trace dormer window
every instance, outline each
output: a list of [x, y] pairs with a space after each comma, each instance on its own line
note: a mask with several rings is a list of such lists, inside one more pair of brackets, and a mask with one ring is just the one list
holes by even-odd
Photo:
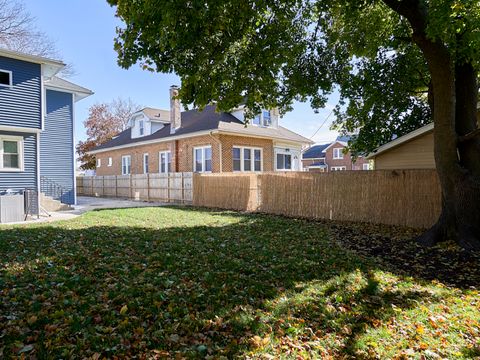
[[271, 124], [271, 118], [270, 111], [263, 110], [265, 111], [262, 112], [263, 118], [264, 127], [265, 126], [270, 126]]
[[266, 110], [262, 110], [261, 114], [256, 115], [252, 121], [253, 126], [254, 125], [267, 127], [272, 125], [271, 116], [270, 111]]
[[12, 73], [11, 71], [3, 70], [0, 69], [0, 86], [7, 87], [11, 87], [12, 85]]
[[139, 135], [142, 136], [144, 135], [144, 120], [139, 120]]

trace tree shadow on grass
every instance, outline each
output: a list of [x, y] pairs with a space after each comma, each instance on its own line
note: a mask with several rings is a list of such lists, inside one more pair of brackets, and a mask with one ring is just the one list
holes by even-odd
[[[195, 220], [189, 226], [156, 228], [152, 226], [93, 226], [79, 221], [33, 227], [18, 227], [1, 230], [0, 315], [0, 355], [8, 357], [23, 351], [41, 358], [56, 357], [88, 357], [97, 353], [107, 357], [172, 357], [179, 355], [191, 358], [214, 357], [242, 357], [251, 352], [274, 352], [280, 349], [285, 356], [305, 352], [310, 355], [332, 355], [340, 357], [358, 357], [358, 340], [366, 330], [391, 319], [396, 311], [416, 307], [419, 301], [440, 301], [435, 296], [422, 290], [380, 288], [374, 274], [375, 266], [331, 243], [322, 227], [315, 223], [269, 216], [248, 216], [228, 212], [231, 221], [225, 225], [211, 221], [212, 216], [222, 220], [226, 212], [205, 212], [208, 225], [195, 225]], [[196, 217], [199, 211], [175, 208], [177, 216]], [[161, 217], [165, 210], [150, 210]], [[103, 216], [109, 212], [98, 212], [90, 217]], [[135, 217], [134, 210], [123, 210]]]

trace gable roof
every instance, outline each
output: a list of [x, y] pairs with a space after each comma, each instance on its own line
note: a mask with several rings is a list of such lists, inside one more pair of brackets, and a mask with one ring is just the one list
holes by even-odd
[[150, 135], [135, 138], [131, 138], [131, 128], [127, 129], [111, 140], [95, 148], [89, 153], [92, 154], [108, 149], [133, 146], [140, 143], [162, 142], [177, 138], [195, 136], [200, 133], [217, 132], [246, 136], [271, 138], [309, 144], [310, 140], [287, 129], [279, 126], [278, 128], [269, 128], [254, 126], [247, 126], [241, 121], [229, 113], [221, 112], [216, 112], [216, 105], [212, 105], [205, 107], [204, 111], [192, 110], [181, 112], [181, 127], [177, 129], [174, 134], [170, 134], [170, 123], [166, 124], [163, 128]]
[[332, 143], [329, 143], [325, 144], [315, 145], [307, 149], [302, 155], [302, 159], [307, 159], [324, 158], [325, 156], [325, 149]]
[[147, 107], [146, 107], [142, 109], [138, 112], [142, 112], [149, 120], [154, 121], [166, 122], [170, 122], [170, 111], [162, 109]]
[[407, 134], [397, 138], [379, 147], [375, 150], [366, 156], [366, 159], [371, 159], [380, 154], [400, 145], [406, 142], [410, 141], [427, 133], [433, 130], [435, 124], [431, 123], [426, 125]]
[[329, 144], [328, 145], [324, 150], [325, 153], [328, 149], [336, 144], [339, 144], [344, 147], [349, 143], [342, 141], [337, 140]]
[[85, 88], [78, 85], [56, 76], [54, 76], [46, 81], [45, 82], [45, 86], [54, 90], [57, 89], [70, 92], [76, 95], [75, 101], [78, 101], [93, 94], [92, 90]]

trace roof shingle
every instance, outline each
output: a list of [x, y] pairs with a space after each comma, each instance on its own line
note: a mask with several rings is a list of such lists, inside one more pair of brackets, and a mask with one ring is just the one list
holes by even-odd
[[115, 147], [133, 144], [140, 142], [152, 141], [165, 139], [166, 142], [170, 137], [194, 134], [198, 132], [218, 130], [223, 132], [232, 133], [236, 133], [240, 135], [267, 137], [288, 140], [307, 144], [312, 142], [310, 140], [283, 127], [272, 128], [253, 126], [247, 126], [241, 121], [229, 113], [221, 112], [216, 112], [216, 105], [212, 105], [205, 107], [204, 111], [192, 110], [181, 112], [181, 127], [176, 130], [174, 134], [170, 134], [170, 124], [166, 124], [163, 128], [150, 135], [136, 138], [131, 138], [131, 128], [127, 129], [111, 140], [103, 144], [98, 146], [92, 150], [94, 152]]

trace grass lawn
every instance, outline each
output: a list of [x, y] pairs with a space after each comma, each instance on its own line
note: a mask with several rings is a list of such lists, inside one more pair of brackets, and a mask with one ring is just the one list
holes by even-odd
[[268, 216], [183, 208], [141, 208], [90, 212], [72, 221], [0, 228], [0, 358], [183, 358], [348, 359], [401, 359], [474, 358], [480, 356], [480, 298], [477, 286], [480, 278], [480, 262], [478, 257], [464, 253], [451, 244], [432, 249], [420, 249], [410, 240], [415, 232], [365, 225], [325, 223]]

